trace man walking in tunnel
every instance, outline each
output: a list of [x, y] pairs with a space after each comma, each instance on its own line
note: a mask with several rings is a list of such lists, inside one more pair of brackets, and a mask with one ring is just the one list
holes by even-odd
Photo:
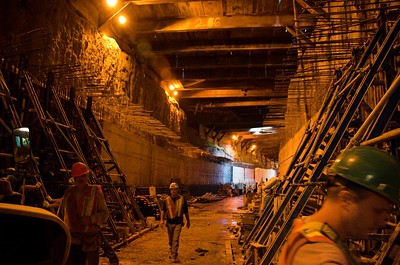
[[178, 263], [178, 254], [179, 242], [181, 230], [184, 225], [183, 215], [185, 215], [186, 221], [186, 227], [189, 228], [190, 226], [190, 222], [187, 202], [185, 198], [181, 195], [179, 195], [179, 187], [177, 183], [173, 182], [169, 187], [171, 195], [166, 198], [163, 205], [161, 213], [160, 227], [163, 228], [166, 220], [169, 242], [170, 255], [169, 257], [173, 263]]

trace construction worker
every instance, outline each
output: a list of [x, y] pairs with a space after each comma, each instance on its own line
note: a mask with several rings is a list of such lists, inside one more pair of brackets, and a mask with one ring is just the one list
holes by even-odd
[[69, 255], [66, 265], [99, 265], [99, 249], [101, 240], [100, 235], [100, 225], [106, 222], [109, 216], [109, 212], [102, 192], [100, 186], [88, 184], [90, 171], [86, 164], [78, 162], [71, 167], [71, 174], [74, 180], [74, 186], [72, 186], [65, 191], [59, 211], [62, 218], [70, 230], [71, 236], [71, 246]]
[[400, 164], [398, 160], [386, 152], [374, 147], [360, 146], [347, 150], [338, 156], [328, 171], [328, 177], [327, 194], [320, 210], [312, 215], [295, 220], [290, 234], [280, 257], [279, 264], [295, 265], [304, 264], [310, 265], [317, 264], [329, 264], [348, 265], [359, 264], [357, 259], [351, 254], [344, 241], [350, 239], [365, 239], [368, 233], [380, 227], [384, 227], [389, 211], [394, 204], [398, 204], [400, 184]]
[[187, 202], [185, 198], [181, 195], [179, 195], [179, 187], [177, 183], [172, 182], [169, 187], [171, 195], [167, 197], [164, 201], [163, 207], [161, 213], [160, 223], [160, 227], [163, 228], [166, 222], [168, 234], [169, 242], [170, 255], [169, 257], [173, 263], [178, 263], [178, 256], [179, 240], [180, 238], [181, 230], [184, 225], [183, 215], [185, 215], [186, 221], [186, 227], [190, 229], [190, 222]]

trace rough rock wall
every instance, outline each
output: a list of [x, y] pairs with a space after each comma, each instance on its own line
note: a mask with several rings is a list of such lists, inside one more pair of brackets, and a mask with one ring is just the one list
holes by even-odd
[[[67, 97], [70, 86], [76, 87], [78, 99], [93, 95], [95, 107], [99, 104], [111, 104], [125, 102], [137, 104], [150, 112], [152, 116], [176, 132], [184, 134], [185, 115], [176, 105], [169, 102], [164, 91], [158, 84], [157, 80], [135, 56], [134, 52], [127, 54], [121, 51], [114, 40], [100, 34], [93, 24], [96, 16], [95, 10], [90, 10], [93, 19], [88, 19], [67, 0], [23, 0], [19, 1], [0, 1], [0, 12], [3, 16], [0, 23], [0, 58], [4, 58], [10, 64], [24, 67], [41, 81], [45, 81], [49, 70], [56, 74], [56, 82]], [[179, 179], [182, 183], [206, 187], [231, 181], [231, 164], [218, 164], [185, 157], [171, 150], [163, 149], [155, 144], [163, 141], [152, 138], [147, 132], [131, 131], [124, 131], [128, 128], [121, 126], [119, 116], [110, 114], [99, 117], [104, 120], [106, 136], [111, 138], [111, 148], [116, 154], [121, 167], [128, 177], [128, 181], [134, 185], [167, 185], [172, 178]], [[83, 0], [78, 3], [83, 4]]]
[[[21, 57], [24, 57], [24, 66], [40, 80], [45, 81], [48, 71], [56, 72], [56, 81], [67, 91], [72, 86], [76, 87], [78, 97], [94, 96], [95, 101], [100, 98], [106, 99], [114, 96], [119, 101], [126, 101], [142, 105], [154, 117], [179, 134], [185, 121], [185, 117], [182, 111], [168, 102], [167, 97], [154, 78], [135, 56], [134, 50], [131, 54], [123, 53], [114, 40], [103, 35], [97, 31], [97, 26], [92, 24], [96, 17], [96, 9], [90, 9], [91, 18], [86, 17], [73, 5], [74, 1], [62, 0], [24, 0], [22, 1], [1, 1], [0, 8], [5, 16], [0, 25], [2, 28], [0, 32], [6, 32], [0, 39], [1, 46], [0, 55], [12, 64], [21, 66]], [[85, 0], [78, 3], [83, 4]]]

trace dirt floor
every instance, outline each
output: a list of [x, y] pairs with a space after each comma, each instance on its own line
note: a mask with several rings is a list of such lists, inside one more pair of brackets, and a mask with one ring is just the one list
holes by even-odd
[[[182, 229], [179, 251], [179, 264], [185, 264], [217, 265], [228, 264], [243, 264], [241, 252], [241, 247], [238, 243], [237, 223], [241, 221], [241, 213], [246, 212], [240, 209], [243, 205], [243, 196], [229, 197], [219, 201], [213, 201], [209, 203], [198, 203], [190, 204], [189, 211], [191, 219], [191, 227]], [[117, 253], [121, 265], [158, 264], [171, 264], [168, 257], [169, 255], [168, 238], [166, 229], [160, 229], [156, 220], [154, 223], [154, 229], [133, 240], [127, 245], [119, 249]], [[107, 258], [101, 256], [100, 264], [105, 265], [109, 264]]]

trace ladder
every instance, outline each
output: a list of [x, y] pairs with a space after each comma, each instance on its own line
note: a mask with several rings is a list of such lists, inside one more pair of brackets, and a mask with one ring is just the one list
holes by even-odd
[[120, 221], [126, 223], [129, 228], [130, 232], [134, 231], [136, 227], [134, 222], [137, 215], [143, 227], [147, 226], [146, 221], [135, 199], [132, 191], [127, 182], [126, 176], [120, 167], [107, 139], [105, 137], [99, 122], [93, 112], [91, 107], [92, 103], [92, 98], [88, 98], [86, 109], [82, 110], [76, 103], [74, 99], [74, 89], [72, 89], [70, 99], [68, 103], [69, 108], [72, 112], [76, 122], [76, 128], [86, 144], [85, 154], [87, 158], [91, 163], [95, 163], [98, 170], [95, 174], [97, 180], [103, 187], [103, 191], [110, 197], [115, 198], [108, 203], [110, 210], [119, 212], [124, 218]]
[[[32, 105], [27, 107], [33, 107], [33, 111], [37, 119], [44, 134], [45, 138], [39, 140], [46, 146], [48, 146], [55, 155], [54, 160], [58, 162], [58, 171], [55, 177], [61, 177], [60, 182], [65, 184], [69, 182], [70, 177], [68, 164], [74, 160], [79, 160], [83, 162], [86, 162], [81, 149], [77, 141], [72, 127], [63, 108], [60, 104], [58, 97], [52, 92], [52, 83], [53, 75], [49, 74], [46, 86], [34, 86], [33, 78], [28, 72], [24, 72], [23, 76], [21, 76], [21, 82], [24, 90], [27, 91], [29, 100]], [[38, 95], [43, 94], [43, 89], [46, 96], [43, 106], [41, 101]], [[32, 115], [25, 115], [26, 120], [33, 119]], [[26, 112], [32, 113], [32, 109], [27, 109]]]
[[[84, 121], [83, 117], [72, 98], [68, 102], [67, 108], [64, 107], [59, 97], [55, 92], [53, 86], [54, 73], [49, 72], [46, 89], [48, 98], [45, 102], [51, 101], [52, 108], [48, 108], [45, 113], [48, 118], [56, 126], [58, 134], [60, 134], [64, 137], [58, 141], [70, 148], [69, 151], [61, 150], [54, 148], [59, 152], [58, 156], [61, 161], [61, 165], [65, 165], [62, 154], [67, 154], [70, 162], [82, 161], [90, 166], [90, 162], [102, 163], [101, 156], [92, 157], [93, 153], [87, 153], [82, 150], [81, 146], [88, 145], [93, 147], [92, 150], [97, 150], [93, 137], [88, 137], [84, 140], [78, 141], [77, 136], [82, 132], [84, 136], [90, 129]], [[107, 205], [111, 213], [108, 222], [108, 229], [113, 235], [115, 240], [119, 241], [122, 237], [117, 227], [122, 224], [127, 224], [131, 231], [135, 228], [131, 218], [127, 212], [124, 204], [121, 200], [121, 197], [113, 184], [111, 179], [104, 176], [100, 178], [91, 169], [90, 180], [91, 184], [101, 185]], [[83, 124], [84, 131], [78, 131], [69, 120], [74, 118]], [[41, 113], [41, 105], [37, 104], [36, 109]], [[65, 168], [65, 172], [69, 172], [68, 168]], [[71, 115], [66, 115], [68, 110]], [[31, 97], [33, 96], [31, 92]]]
[[[393, 45], [400, 29], [400, 23], [398, 18], [389, 33], [385, 36], [383, 27], [379, 28], [355, 67], [347, 66], [345, 73], [337, 82], [333, 83], [325, 102], [318, 115], [317, 119], [304, 136], [287, 172], [286, 177], [276, 188], [275, 192], [283, 196], [277, 211], [273, 213], [273, 199], [268, 203], [258, 221], [255, 225], [244, 245], [246, 252], [245, 264], [252, 264], [253, 251], [249, 251], [251, 246], [250, 242], [266, 245], [266, 251], [259, 264], [272, 264], [274, 258], [278, 253], [290, 230], [292, 222], [301, 212], [317, 185], [323, 170], [343, 139], [343, 135], [349, 126], [354, 114], [359, 107], [363, 98], [371, 84], [376, 73], [381, 67]], [[378, 51], [371, 65], [367, 65], [367, 61], [375, 48]], [[294, 194], [300, 195], [294, 202]], [[385, 119], [377, 119], [383, 123]], [[385, 39], [380, 45], [381, 38]]]
[[[20, 111], [27, 124], [38, 121], [39, 125], [33, 124], [29, 126], [41, 132], [36, 131], [37, 144], [43, 149], [47, 151], [47, 156], [42, 156], [41, 164], [45, 164], [50, 161], [55, 174], [45, 176], [44, 182], [47, 187], [50, 185], [53, 191], [58, 188], [58, 196], [61, 196], [69, 184], [70, 174], [70, 166], [77, 161], [81, 161], [87, 164], [86, 158], [76, 137], [76, 130], [69, 121], [68, 117], [59, 97], [55, 92], [53, 87], [54, 75], [49, 72], [46, 85], [36, 81], [27, 71], [20, 70], [21, 74], [19, 76], [21, 86], [19, 91], [24, 91], [21, 96], [24, 108]], [[115, 221], [111, 215], [108, 221], [108, 229], [118, 238], [118, 233]], [[118, 204], [118, 197], [115, 193], [113, 197], [105, 194], [106, 199], [112, 200]], [[90, 181], [93, 184], [99, 184], [91, 170]], [[121, 212], [125, 211], [121, 208]]]
[[[12, 129], [23, 127], [21, 120], [19, 116], [16, 108], [14, 104], [15, 98], [13, 98], [5, 80], [2, 69], [6, 70], [6, 68], [0, 67], [0, 92], [1, 102], [6, 115], [9, 119], [8, 122], [1, 119], [1, 124], [9, 133], [12, 138]], [[41, 199], [44, 202], [48, 197], [47, 191], [44, 185], [41, 177], [39, 173], [38, 164], [35, 157], [31, 153], [31, 156], [27, 164], [24, 165], [24, 170], [23, 174], [25, 179], [24, 184], [27, 177], [31, 178], [36, 183], [38, 182], [42, 184], [39, 188]], [[24, 197], [20, 203], [25, 204]], [[14, 140], [10, 138], [12, 142]]]

